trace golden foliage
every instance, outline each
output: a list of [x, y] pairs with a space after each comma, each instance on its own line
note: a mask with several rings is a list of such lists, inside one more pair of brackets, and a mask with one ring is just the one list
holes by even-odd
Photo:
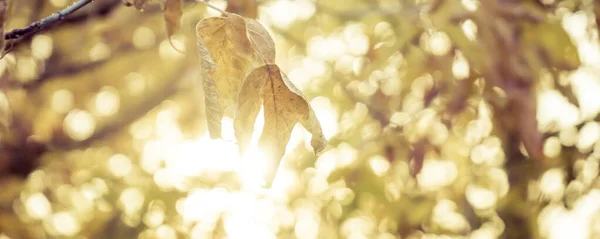
[[[0, 64], [0, 238], [381, 238], [596, 238], [600, 233], [592, 225], [599, 219], [600, 105], [598, 21], [599, 2], [572, 1], [328, 0], [214, 0], [210, 1], [172, 0], [96, 0], [41, 31], [25, 36], [12, 35], [4, 42], [7, 53]], [[74, 1], [8, 0], [3, 26], [6, 34], [66, 8]], [[259, 181], [266, 178], [271, 187], [265, 188]]]

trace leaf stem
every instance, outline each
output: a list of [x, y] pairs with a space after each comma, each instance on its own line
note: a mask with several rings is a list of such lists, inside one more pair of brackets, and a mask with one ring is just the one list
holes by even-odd
[[202, 3], [208, 7], [213, 9], [225, 15], [229, 14], [227, 13], [229, 12], [223, 11], [225, 10], [220, 9], [213, 5], [208, 2], [209, 1], [203, 0], [196, 0]]

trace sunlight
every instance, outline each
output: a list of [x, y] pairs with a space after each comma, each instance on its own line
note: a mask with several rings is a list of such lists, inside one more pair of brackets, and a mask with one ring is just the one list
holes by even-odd
[[53, 38], [47, 35], [37, 35], [33, 37], [31, 44], [31, 51], [33, 56], [38, 59], [43, 60], [47, 59], [52, 55], [53, 49]]
[[453, 161], [445, 161], [434, 159], [425, 159], [422, 170], [417, 176], [418, 182], [424, 189], [433, 191], [450, 184], [456, 179], [458, 172], [456, 165]]
[[44, 218], [49, 215], [52, 211], [51, 205], [50, 204], [47, 198], [41, 193], [35, 193], [27, 198], [25, 201], [25, 207], [29, 215], [34, 219], [40, 219]]
[[466, 79], [470, 74], [470, 68], [469, 64], [464, 56], [461, 52], [457, 52], [452, 67], [452, 72], [455, 78], [460, 79], [458, 80]]
[[[183, 40], [177, 39], [174, 35], [174, 38], [173, 36], [170, 43], [169, 40], [163, 40], [159, 45], [159, 54], [161, 58], [168, 60], [173, 60], [183, 58], [185, 55], [180, 52], [181, 51], [186, 52], [185, 46], [185, 42]], [[172, 43], [174, 45], [171, 45], [171, 41]]]
[[266, 174], [272, 170], [273, 165], [269, 162], [266, 159], [264, 152], [256, 147], [251, 147], [248, 152], [244, 155], [240, 165], [237, 172], [239, 173], [242, 178], [243, 183], [244, 187], [250, 190], [260, 188], [266, 184]]
[[90, 137], [94, 132], [96, 128], [96, 121], [92, 115], [88, 112], [83, 110], [72, 110], [66, 117], [63, 124], [63, 128], [67, 135], [73, 139], [79, 141], [84, 140]]
[[435, 31], [428, 35], [428, 46], [427, 46], [431, 53], [435, 55], [440, 56], [444, 55], [448, 53], [451, 47], [451, 42], [449, 37], [445, 32], [439, 31]]
[[314, 57], [321, 60], [331, 61], [335, 61], [341, 57], [348, 49], [348, 47], [342, 36], [335, 35], [327, 37], [319, 36], [311, 38], [307, 43], [307, 52], [309, 56]]
[[112, 54], [110, 46], [102, 42], [97, 42], [89, 51], [88, 56], [91, 61], [98, 61], [106, 59]]
[[582, 119], [587, 119], [596, 115], [600, 110], [600, 94], [597, 93], [600, 92], [600, 83], [597, 79], [597, 75], [598, 71], [592, 68], [581, 68], [571, 74], [570, 78], [574, 92], [580, 105], [580, 111]]
[[95, 104], [94, 106], [96, 113], [102, 116], [108, 116], [117, 113], [119, 109], [120, 105], [120, 100], [119, 91], [115, 87], [107, 86], [102, 88], [100, 92], [95, 96]]
[[465, 9], [467, 9], [469, 11], [473, 12], [477, 10], [480, 4], [481, 4], [479, 0], [461, 0], [461, 2]]
[[[268, 14], [268, 17], [261, 19], [280, 28], [288, 28], [291, 24], [297, 20], [305, 20], [309, 18], [314, 15], [315, 11], [314, 3], [308, 0], [298, 0], [294, 1], [290, 0], [281, 0], [279, 1], [266, 2], [268, 3], [264, 5], [264, 12]], [[294, 11], [289, 11], [289, 9], [294, 9]]]
[[65, 236], [73, 236], [77, 234], [80, 230], [80, 224], [76, 216], [69, 212], [60, 212], [52, 215], [51, 222], [53, 228], [57, 233], [58, 235]]
[[[5, 53], [0, 62], [0, 206], [0, 238], [90, 238], [107, 237], [143, 239], [350, 238], [492, 239], [499, 238], [591, 239], [600, 235], [600, 178], [600, 32], [598, 6], [587, 1], [538, 0], [539, 5], [524, 1], [486, 5], [482, 0], [436, 1], [344, 0], [116, 0], [115, 4], [92, 0], [0, 0], [0, 16], [5, 9]], [[262, 105], [254, 121], [255, 108]]]

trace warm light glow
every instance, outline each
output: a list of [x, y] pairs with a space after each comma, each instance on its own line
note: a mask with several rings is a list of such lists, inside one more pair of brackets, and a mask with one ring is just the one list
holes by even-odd
[[[308, 0], [282, 0], [278, 1], [267, 2], [264, 7], [268, 17], [264, 17], [261, 20], [268, 22], [277, 26], [281, 28], [286, 28], [296, 20], [305, 20], [311, 17], [315, 12], [315, 7], [313, 2]], [[290, 9], [295, 9], [291, 12]]]
[[423, 168], [421, 172], [417, 177], [420, 184], [424, 189], [431, 190], [436, 190], [451, 183], [456, 179], [457, 175], [457, 169], [455, 163], [451, 161], [433, 160], [427, 160], [427, 158], [424, 162]]
[[98, 114], [104, 116], [108, 116], [114, 114], [119, 110], [120, 102], [119, 91], [113, 87], [105, 87], [95, 96], [95, 109]]
[[28, 213], [32, 218], [37, 219], [41, 219], [49, 215], [52, 211], [51, 205], [50, 204], [48, 200], [44, 195], [40, 193], [36, 193], [27, 198], [25, 202], [25, 206]]
[[72, 110], [66, 117], [64, 121], [63, 127], [64, 131], [68, 134], [68, 136], [75, 140], [84, 140], [90, 137], [94, 133], [96, 126], [96, 122], [92, 115], [89, 112], [81, 110]]

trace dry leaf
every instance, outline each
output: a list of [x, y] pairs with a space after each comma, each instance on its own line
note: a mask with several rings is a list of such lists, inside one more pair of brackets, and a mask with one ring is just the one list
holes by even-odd
[[248, 35], [260, 63], [265, 64], [274, 64], [276, 56], [275, 44], [269, 33], [267, 31], [258, 21], [251, 19], [246, 18]]
[[312, 134], [311, 144], [316, 155], [326, 148], [327, 142], [323, 134], [320, 124], [308, 102], [301, 93], [280, 70], [278, 66], [273, 64], [268, 64], [255, 69], [246, 77], [238, 98], [238, 102], [234, 124], [235, 132], [242, 154], [248, 145], [253, 132], [253, 126], [261, 104], [264, 104], [264, 115], [265, 121], [263, 131], [259, 141], [260, 148], [272, 162], [271, 172], [268, 174], [267, 183], [272, 182], [280, 161], [283, 156], [293, 128], [299, 122]]
[[201, 72], [201, 76], [203, 85], [205, 102], [205, 107], [207, 122], [209, 133], [213, 138], [221, 138], [221, 124], [220, 120], [222, 117], [222, 112], [220, 108], [218, 100], [218, 96], [216, 92], [216, 86], [210, 75], [216, 68], [216, 64], [213, 60], [208, 50], [208, 49], [199, 36], [197, 36], [197, 44], [198, 50], [197, 50], [200, 60]]
[[241, 15], [245, 17], [252, 18], [254, 19], [257, 18], [258, 10], [258, 5], [256, 0], [228, 0], [227, 3], [226, 11], [229, 12]]
[[[198, 39], [203, 42], [215, 63], [217, 68], [209, 74], [211, 83], [204, 88], [206, 94], [218, 97], [218, 101], [211, 105], [211, 100], [207, 101], [207, 108], [218, 109], [220, 110], [207, 115], [208, 122], [220, 122], [224, 111], [228, 107], [234, 105], [240, 88], [247, 72], [251, 69], [251, 65], [253, 54], [251, 43], [247, 36], [246, 25], [245, 21], [241, 16], [233, 14], [229, 14], [225, 17], [215, 17], [204, 19], [197, 24], [196, 29]], [[210, 132], [221, 131], [209, 124]], [[221, 134], [215, 134], [211, 133], [211, 138], [219, 138]]]
[[169, 39], [175, 32], [179, 30], [181, 26], [180, 19], [183, 14], [183, 0], [162, 0], [164, 7], [163, 9], [165, 22], [166, 22], [167, 32]]

